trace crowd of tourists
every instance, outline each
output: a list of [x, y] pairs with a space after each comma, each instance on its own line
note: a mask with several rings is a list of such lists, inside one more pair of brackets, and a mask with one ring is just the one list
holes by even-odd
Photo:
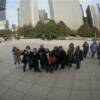
[[98, 44], [97, 45], [96, 41], [92, 41], [94, 42], [89, 46], [90, 45], [86, 42], [84, 42], [83, 47], [83, 49], [80, 48], [80, 46], [75, 47], [73, 43], [70, 43], [69, 45], [67, 53], [65, 50], [64, 50], [62, 46], [57, 47], [57, 46], [52, 49], [54, 50], [50, 50], [47, 48], [45, 48], [42, 44], [39, 49], [35, 48], [31, 49], [31, 47], [30, 46], [26, 46], [25, 50], [21, 50], [18, 48], [14, 46], [12, 49], [12, 51], [14, 58], [14, 64], [16, 65], [18, 64], [19, 66], [22, 62], [23, 66], [23, 70], [25, 73], [27, 65], [29, 68], [29, 70], [33, 70], [35, 72], [42, 72], [44, 69], [44, 71], [52, 73], [53, 72], [58, 70], [59, 69], [65, 69], [65, 67], [71, 68], [73, 64], [76, 64], [76, 69], [80, 69], [81, 63], [81, 61], [85, 59], [87, 56], [89, 51], [89, 47], [91, 51], [91, 57], [93, 58], [95, 55], [97, 53], [99, 61], [99, 65], [100, 63], [100, 43]]

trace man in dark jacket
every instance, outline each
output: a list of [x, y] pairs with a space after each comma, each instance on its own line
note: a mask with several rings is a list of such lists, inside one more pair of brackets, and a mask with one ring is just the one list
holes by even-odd
[[41, 68], [42, 69], [46, 70], [46, 67], [48, 63], [46, 52], [46, 50], [43, 45], [41, 45], [38, 51], [39, 57]]
[[74, 57], [74, 45], [75, 44], [71, 43], [69, 45], [68, 53], [67, 51], [68, 60], [68, 64], [67, 64], [71, 69], [73, 61]]
[[83, 59], [83, 51], [79, 48], [81, 47], [77, 46], [75, 52], [74, 57], [76, 65], [76, 69], [80, 69], [81, 63], [81, 62]]
[[39, 68], [39, 64], [38, 59], [39, 61], [39, 55], [36, 48], [34, 48], [32, 53], [32, 57], [33, 65], [32, 65], [34, 69], [34, 72], [41, 72]]
[[59, 48], [57, 46], [55, 47], [54, 48], [51, 53], [53, 53], [51, 54], [57, 58], [57, 60], [55, 62], [54, 64], [53, 62], [54, 70], [58, 70], [59, 66], [60, 62], [59, 64], [60, 60], [59, 53]]
[[89, 50], [89, 44], [86, 42], [84, 42], [83, 47], [84, 58], [86, 58]]
[[61, 45], [59, 48], [59, 55], [60, 61], [59, 59], [61, 66], [60, 70], [61, 69], [64, 69], [66, 65], [67, 59], [67, 55], [63, 48], [62, 47]]

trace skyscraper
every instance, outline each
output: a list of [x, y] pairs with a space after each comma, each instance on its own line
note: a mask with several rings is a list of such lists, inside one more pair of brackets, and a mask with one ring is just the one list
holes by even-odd
[[6, 0], [0, 0], [0, 20], [5, 20], [6, 18], [6, 12], [5, 14], [6, 6]]
[[41, 10], [39, 10], [39, 20], [42, 21], [48, 20], [48, 16], [46, 11], [43, 9]]
[[50, 17], [53, 21], [54, 19], [54, 9], [53, 4], [53, 0], [48, 0], [49, 5]]
[[47, 0], [49, 1], [50, 11], [51, 18], [53, 18], [56, 22], [63, 21], [67, 26], [73, 30], [77, 30], [83, 23], [83, 15], [82, 10], [80, 5], [79, 0]]
[[36, 25], [39, 20], [38, 6], [38, 0], [20, 0], [19, 14], [19, 22], [20, 26], [29, 25], [30, 24], [34, 26]]
[[98, 22], [97, 18], [96, 9], [94, 5], [89, 5], [87, 8], [86, 12], [87, 14], [87, 22], [90, 27], [94, 27], [98, 28]]
[[6, 0], [0, 0], [0, 30], [3, 29], [8, 29], [9, 28], [9, 24], [7, 20], [6, 19]]
[[100, 5], [98, 4], [97, 3], [98, 11], [98, 17], [99, 23], [98, 28], [99, 26], [99, 32], [100, 30]]

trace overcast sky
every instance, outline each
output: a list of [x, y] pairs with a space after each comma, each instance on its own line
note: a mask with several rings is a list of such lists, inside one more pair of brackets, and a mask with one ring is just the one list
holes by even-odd
[[[12, 24], [16, 24], [17, 26], [17, 18], [18, 14], [17, 13], [17, 9], [19, 5], [19, 0], [7, 0], [7, 12], [6, 10], [7, 14], [7, 19], [9, 20], [10, 26]], [[80, 4], [81, 3], [85, 12], [86, 9], [88, 4], [92, 4], [96, 6], [97, 2], [98, 3], [100, 4], [100, 0], [80, 0]], [[49, 11], [48, 2], [48, 0], [38, 0], [39, 2], [39, 9], [46, 9], [47, 13]]]

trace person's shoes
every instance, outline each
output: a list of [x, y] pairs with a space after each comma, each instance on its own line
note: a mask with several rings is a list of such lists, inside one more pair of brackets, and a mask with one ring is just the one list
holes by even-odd
[[14, 64], [16, 65], [16, 61]]
[[41, 71], [40, 70], [36, 71], [41, 73]]
[[80, 69], [80, 67], [76, 67], [76, 69]]

